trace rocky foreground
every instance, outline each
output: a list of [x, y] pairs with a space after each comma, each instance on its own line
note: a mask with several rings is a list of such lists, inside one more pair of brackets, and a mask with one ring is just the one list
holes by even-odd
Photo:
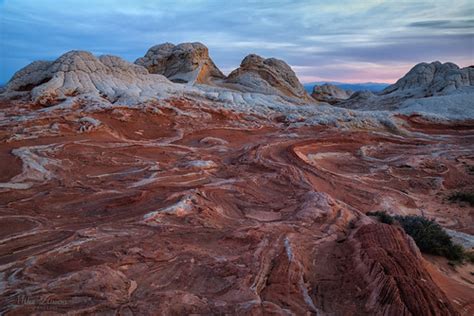
[[453, 269], [443, 258], [425, 257], [399, 226], [383, 224], [364, 213], [381, 209], [393, 214], [417, 214], [430, 217], [468, 240], [474, 232], [473, 207], [447, 201], [451, 192], [474, 190], [474, 117], [468, 84], [442, 95], [458, 97], [441, 112], [430, 96], [419, 97], [432, 106], [420, 111], [402, 105], [398, 111], [358, 111], [319, 103], [304, 92], [286, 64], [249, 54], [238, 69], [225, 78], [200, 46], [186, 45], [158, 45], [134, 65], [112, 56], [97, 57], [85, 52], [70, 52], [53, 62], [36, 62], [17, 73], [7, 87], [0, 108], [0, 226], [0, 313], [10, 315], [37, 314], [172, 315], [195, 314], [362, 315], [472, 315], [474, 311], [474, 281], [471, 264]]

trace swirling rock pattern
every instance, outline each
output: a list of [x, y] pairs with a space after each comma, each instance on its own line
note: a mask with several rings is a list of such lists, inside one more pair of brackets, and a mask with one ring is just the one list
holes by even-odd
[[68, 108], [43, 109], [30, 103], [2, 103], [0, 187], [0, 313], [16, 315], [34, 313], [128, 315], [238, 314], [435, 315], [473, 314], [472, 284], [453, 281], [448, 288], [435, 277], [411, 240], [398, 228], [379, 223], [363, 213], [381, 209], [400, 214], [424, 214], [437, 218], [444, 226], [473, 235], [472, 208], [444, 205], [447, 194], [460, 188], [473, 189], [474, 123], [442, 124], [429, 123], [422, 118], [401, 116], [398, 131], [382, 125], [366, 128], [341, 129], [320, 125], [297, 125], [272, 114], [264, 117], [184, 98], [158, 101], [138, 107], [85, 107], [81, 101]]

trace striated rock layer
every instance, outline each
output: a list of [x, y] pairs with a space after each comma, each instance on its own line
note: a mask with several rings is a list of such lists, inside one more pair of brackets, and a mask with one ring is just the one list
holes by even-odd
[[[198, 98], [226, 103], [230, 105], [245, 106], [249, 108], [257, 104], [271, 106], [283, 106], [308, 104], [308, 100], [304, 98], [290, 98], [273, 90], [274, 94], [256, 89], [246, 91], [235, 85], [228, 86], [221, 81], [212, 81], [220, 76], [209, 70], [210, 59], [206, 60], [203, 56], [208, 56], [206, 47], [198, 43], [185, 43], [177, 46], [172, 49], [173, 54], [165, 62], [163, 73], [175, 81], [184, 82], [176, 79], [174, 70], [189, 79], [189, 83], [207, 83], [195, 85], [184, 85], [172, 82], [162, 75], [148, 72], [147, 68], [125, 61], [119, 57], [106, 55], [97, 57], [88, 52], [82, 51], [70, 51], [51, 62], [42, 61], [34, 62], [18, 71], [0, 94], [0, 99], [30, 101], [45, 107], [57, 106], [64, 107], [69, 107], [76, 101], [80, 99], [89, 104], [94, 103], [98, 105], [107, 107], [113, 104], [132, 105], [136, 106], [141, 104], [171, 97], [189, 97], [194, 99]], [[163, 47], [171, 47], [170, 44], [163, 44], [151, 49], [152, 54]], [[198, 68], [192, 68], [198, 64], [205, 66]], [[157, 71], [152, 67], [150, 71]], [[191, 68], [196, 70], [188, 72]]]
[[226, 82], [235, 86], [240, 90], [245, 91], [258, 92], [266, 94], [280, 94], [291, 97], [307, 99], [309, 98], [303, 86], [299, 81], [292, 69], [283, 61], [278, 59], [272, 58], [265, 59], [255, 54], [250, 54], [243, 59], [239, 68], [231, 72], [227, 78]]
[[45, 106], [57, 104], [66, 99], [80, 94], [85, 95], [90, 99], [98, 99], [102, 98], [108, 101], [126, 103], [142, 101], [153, 98], [161, 94], [166, 94], [167, 89], [171, 89], [171, 82], [161, 75], [151, 75], [145, 68], [130, 63], [118, 57], [106, 55], [97, 57], [88, 52], [82, 51], [70, 51], [53, 62], [40, 61], [30, 64], [16, 73], [7, 85], [3, 97], [9, 99], [27, 99]]
[[201, 43], [184, 43], [177, 45], [166, 43], [154, 46], [149, 49], [145, 56], [136, 60], [135, 64], [145, 67], [150, 73], [163, 75], [175, 82], [194, 83], [209, 83], [213, 80], [218, 79], [222, 79], [225, 77], [212, 60], [209, 55], [208, 48]]
[[474, 314], [473, 275], [446, 269], [446, 261], [427, 263], [402, 228], [379, 223], [363, 214], [379, 209], [394, 214], [416, 214], [431, 217], [465, 239], [474, 234], [473, 208], [462, 203], [452, 203], [447, 199], [454, 191], [474, 191], [474, 115], [445, 116], [441, 121], [408, 112], [355, 111], [306, 102], [298, 87], [291, 69], [278, 61], [250, 56], [235, 76], [242, 90], [211, 86], [175, 84], [160, 74], [150, 74], [146, 68], [109, 56], [96, 57], [86, 52], [71, 51], [53, 62], [36, 62], [19, 71], [8, 85], [0, 103], [0, 305], [0, 315], [46, 314], [162, 315], [211, 314], [262, 315], [368, 315], [470, 315]]
[[[443, 292], [438, 288], [427, 271], [422, 264], [423, 260], [416, 246], [404, 233], [401, 228], [383, 224], [366, 224], [357, 229], [348, 239], [325, 248], [322, 258], [316, 263], [326, 267], [316, 272], [317, 287], [314, 291], [319, 299], [337, 311], [340, 307], [345, 305], [344, 312], [350, 314], [411, 315], [453, 315], [457, 314], [453, 307], [444, 296]], [[329, 277], [338, 273], [344, 276], [336, 279]], [[360, 301], [353, 298], [355, 292]]]
[[387, 127], [344, 130], [322, 125], [300, 125], [284, 121], [276, 115], [260, 116], [228, 109], [217, 102], [199, 102], [184, 98], [163, 100], [133, 108], [117, 105], [106, 108], [89, 107], [80, 102], [69, 108], [44, 108], [20, 102], [2, 104], [0, 203], [0, 276], [0, 314], [56, 313], [101, 314], [245, 314], [420, 315], [440, 315], [473, 314], [472, 286], [457, 280], [446, 289], [432, 278], [412, 241], [398, 228], [379, 223], [363, 214], [372, 210], [431, 215], [448, 227], [473, 234], [472, 208], [443, 205], [448, 194], [462, 188], [472, 189], [474, 181], [468, 167], [474, 165], [474, 123], [431, 125], [421, 118], [399, 117], [403, 129], [395, 133]]

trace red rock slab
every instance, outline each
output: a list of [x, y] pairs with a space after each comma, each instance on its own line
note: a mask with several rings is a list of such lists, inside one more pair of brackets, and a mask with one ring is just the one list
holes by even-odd
[[[443, 201], [449, 192], [472, 187], [471, 177], [464, 165], [472, 164], [472, 136], [467, 133], [439, 133], [395, 134], [384, 131], [350, 131], [321, 127], [292, 127], [272, 119], [251, 117], [181, 99], [137, 109], [120, 108], [83, 113], [80, 106], [32, 118], [25, 127], [37, 126], [32, 139], [7, 129], [0, 143], [0, 153], [44, 144], [21, 158], [21, 166], [1, 169], [3, 182], [16, 181], [30, 184], [26, 189], [0, 189], [0, 222], [8, 226], [0, 236], [0, 313], [9, 314], [49, 313], [170, 315], [193, 314], [332, 314], [445, 315], [456, 314], [451, 288], [435, 283], [413, 243], [399, 228], [376, 223], [363, 213], [382, 208], [398, 213], [432, 214], [451, 228], [469, 231], [472, 224], [472, 209]], [[103, 122], [98, 127], [81, 131], [79, 121], [84, 115]], [[31, 158], [36, 162], [36, 173], [49, 175], [42, 178], [22, 171], [24, 165], [32, 164]], [[8, 109], [10, 115], [21, 114], [29, 108], [24, 105]], [[62, 126], [53, 134], [48, 126], [57, 119]], [[13, 180], [20, 174], [23, 180]]]

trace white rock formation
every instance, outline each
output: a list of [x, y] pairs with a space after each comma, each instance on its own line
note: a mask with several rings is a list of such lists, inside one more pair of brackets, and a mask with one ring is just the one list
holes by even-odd
[[212, 60], [209, 55], [208, 48], [201, 43], [184, 43], [177, 45], [166, 43], [154, 46], [149, 49], [145, 56], [136, 60], [135, 64], [145, 67], [150, 73], [163, 75], [175, 82], [194, 83], [209, 83], [213, 80], [218, 79], [222, 79], [225, 77]]
[[[19, 99], [47, 106], [58, 105], [47, 109], [41, 109], [13, 118], [0, 114], [0, 126], [12, 120], [27, 120], [57, 109], [63, 110], [72, 109], [79, 99], [83, 103], [78, 111], [93, 111], [98, 108], [127, 105], [139, 107], [147, 107], [147, 101], [162, 100], [161, 106], [166, 106], [167, 99], [182, 98], [197, 106], [204, 103], [215, 108], [243, 113], [250, 122], [256, 117], [289, 124], [351, 126], [393, 126], [395, 121], [393, 115], [399, 113], [407, 114], [418, 113], [438, 119], [448, 119], [461, 120], [474, 118], [474, 93], [472, 93], [472, 68], [457, 69], [449, 65], [450, 70], [441, 72], [447, 74], [440, 77], [435, 73], [432, 80], [419, 79], [401, 80], [395, 89], [388, 90], [379, 96], [368, 92], [356, 92], [348, 99], [337, 103], [337, 107], [321, 105], [315, 107], [314, 100], [307, 95], [291, 68], [283, 62], [273, 59], [264, 59], [255, 55], [248, 56], [239, 68], [230, 75], [228, 81], [224, 80], [212, 85], [205, 84], [185, 85], [173, 83], [160, 74], [150, 74], [146, 68], [123, 60], [119, 57], [109, 56], [94, 57], [91, 53], [80, 51], [71, 51], [51, 62], [44, 61], [34, 62], [16, 73], [0, 95], [1, 99], [12, 100]], [[429, 87], [442, 87], [439, 96], [427, 97], [423, 94], [415, 94]], [[410, 82], [422, 82], [421, 87]], [[352, 111], [358, 108], [365, 111]], [[396, 110], [390, 113], [385, 110]], [[173, 107], [177, 112], [182, 111]]]
[[[474, 108], [474, 67], [470, 67], [460, 68], [456, 65], [452, 63], [441, 63], [437, 61], [430, 63], [421, 63], [416, 65], [404, 76], [394, 84], [389, 86], [378, 94], [374, 94], [366, 92], [362, 93], [356, 93], [347, 100], [337, 103], [337, 106], [354, 109], [371, 110], [397, 110], [403, 108], [405, 112], [410, 108], [416, 109], [417, 111], [424, 110], [424, 112], [449, 113], [454, 114], [456, 108], [460, 111], [469, 110]], [[444, 103], [450, 110], [440, 111]], [[455, 95], [466, 95], [461, 97], [447, 97]], [[419, 108], [422, 104], [424, 109]], [[445, 96], [447, 98], [439, 98]]]
[[444, 95], [454, 93], [458, 93], [464, 88], [468, 87], [472, 91], [474, 84], [474, 67], [466, 67], [461, 69], [457, 65], [448, 62], [443, 64], [438, 61], [430, 63], [420, 63], [416, 65], [404, 76], [394, 84], [389, 86], [382, 91], [382, 95], [397, 93], [408, 93], [416, 97], [427, 97], [435, 95]]
[[337, 86], [330, 84], [326, 84], [314, 86], [313, 91], [311, 95], [314, 99], [321, 102], [325, 102], [330, 104], [334, 104], [341, 101], [349, 98], [354, 92], [350, 90], [345, 90]]
[[231, 72], [226, 80], [227, 86], [241, 91], [250, 92], [257, 92], [267, 94], [273, 94], [286, 96], [295, 98], [310, 99], [303, 86], [299, 81], [296, 75], [288, 64], [281, 60], [273, 58], [266, 59], [254, 54], [250, 54], [243, 59], [239, 68]]
[[45, 106], [53, 105], [64, 100], [68, 97], [79, 95], [86, 95], [93, 98], [102, 98], [112, 102], [128, 103], [157, 97], [175, 89], [172, 83], [163, 76], [155, 74], [149, 74], [145, 68], [128, 62], [118, 57], [106, 55], [97, 58], [87, 51], [70, 51], [53, 62], [40, 61], [34, 62], [17, 72], [7, 85], [6, 90], [3, 96], [10, 99], [26, 98]]

